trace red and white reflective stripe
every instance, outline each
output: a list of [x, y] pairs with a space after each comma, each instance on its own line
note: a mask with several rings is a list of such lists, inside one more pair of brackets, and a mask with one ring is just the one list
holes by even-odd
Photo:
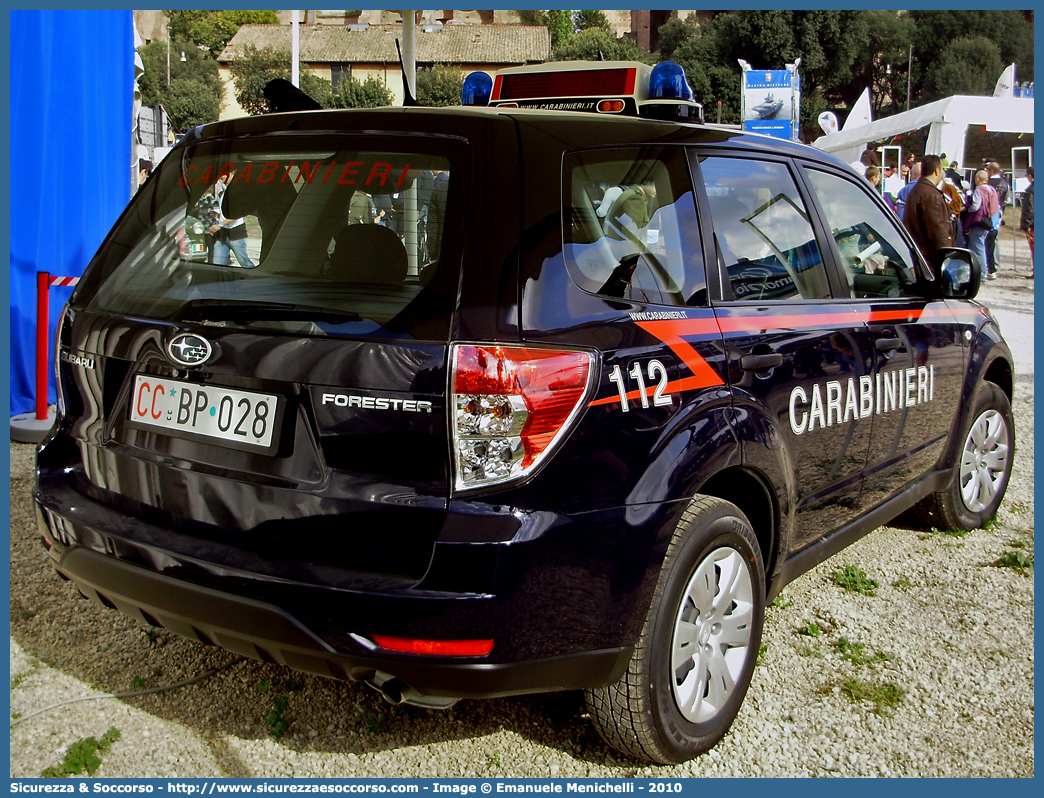
[[49, 280], [49, 286], [74, 286], [78, 284], [80, 277], [51, 276]]

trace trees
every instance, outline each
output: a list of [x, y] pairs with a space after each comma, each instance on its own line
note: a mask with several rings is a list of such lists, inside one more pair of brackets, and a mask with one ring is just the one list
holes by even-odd
[[[988, 11], [937, 11], [913, 10], [908, 13], [916, 26], [920, 41], [931, 40], [931, 46], [923, 45], [919, 52], [917, 42], [914, 43], [915, 58], [923, 64], [925, 79], [931, 71], [931, 67], [944, 56], [950, 45], [963, 38], [982, 36], [998, 46], [1001, 62], [1005, 66], [1015, 62], [1017, 76], [1022, 80], [1032, 80], [1034, 63], [1033, 42], [1033, 28], [1021, 11], [1010, 10]], [[994, 75], [990, 93], [1000, 73]]]
[[[590, 30], [598, 30], [608, 33], [610, 28], [608, 19], [602, 11], [594, 10], [571, 11], [567, 10], [527, 10], [519, 12], [522, 22], [527, 25], [541, 25], [547, 27], [551, 35], [552, 48], [556, 49], [568, 45], [576, 34]], [[557, 59], [561, 60], [574, 60], [572, 59]]]
[[661, 60], [675, 60], [675, 52], [682, 44], [691, 39], [699, 38], [703, 32], [695, 16], [690, 16], [684, 19], [674, 18], [659, 28], [658, 32], [660, 49], [659, 53]]
[[[217, 120], [221, 106], [222, 86], [216, 62], [188, 41], [174, 39], [170, 44], [170, 85], [167, 84], [167, 41], [154, 41], [138, 50], [145, 70], [138, 82], [143, 105], [161, 104], [166, 111], [171, 124], [177, 130], [183, 131], [194, 126]], [[182, 51], [186, 60], [181, 62]]]
[[217, 120], [220, 113], [223, 89], [216, 58], [243, 23], [274, 23], [278, 21], [274, 11], [219, 11], [167, 10], [169, 43], [169, 86], [167, 81], [168, 59], [168, 41], [154, 41], [138, 49], [145, 71], [138, 82], [144, 105], [162, 104], [173, 128], [183, 131], [197, 125]]
[[574, 29], [577, 32], [593, 29], [604, 31], [608, 33], [610, 29], [608, 19], [602, 11], [596, 10], [581, 10], [573, 12]]
[[162, 104], [172, 127], [177, 131], [185, 131], [193, 127], [217, 120], [220, 112], [220, 100], [218, 95], [203, 92], [201, 83], [189, 80], [173, 80]]
[[[1005, 65], [1015, 62], [1017, 78], [1028, 80], [1032, 74], [1033, 58], [1032, 26], [1019, 11], [818, 11], [756, 10], [720, 14], [700, 25], [694, 19], [672, 20], [660, 28], [660, 60], [675, 60], [684, 66], [693, 90], [709, 111], [719, 99], [723, 104], [723, 122], [739, 122], [740, 57], [757, 68], [779, 69], [801, 57], [802, 97], [802, 127], [814, 130], [815, 120], [823, 109], [850, 107], [865, 87], [870, 87], [875, 115], [905, 111], [908, 80], [914, 106], [957, 93], [990, 94]], [[912, 74], [908, 68], [911, 44], [914, 50]]]
[[[314, 99], [324, 108], [330, 108], [337, 107], [337, 100], [334, 94], [331, 81], [303, 70], [299, 74], [299, 88], [306, 94]], [[280, 75], [289, 80], [291, 72], [289, 64], [290, 55], [286, 53], [287, 63], [286, 75]]]
[[[339, 94], [335, 95], [335, 107], [348, 108], [371, 108], [388, 106], [392, 105], [393, 95], [385, 83], [370, 75], [366, 80], [361, 82], [353, 78], [349, 81], [343, 81], [340, 87]], [[458, 104], [460, 95], [458, 90], [457, 99]]]
[[[997, 80], [1005, 67], [1015, 62], [1017, 79], [1032, 80], [1033, 58], [1033, 30], [1023, 13], [1018, 11], [936, 11], [912, 10], [907, 12], [885, 11], [863, 11], [867, 22], [868, 39], [860, 51], [849, 94], [842, 99], [848, 100], [870, 85], [875, 113], [892, 114], [906, 109], [908, 78], [911, 96], [911, 107], [956, 94], [991, 95]], [[907, 72], [912, 44], [912, 74]]]
[[703, 104], [707, 119], [717, 119], [717, 101], [721, 102], [722, 122], [735, 124], [740, 122], [740, 69], [737, 60], [725, 61], [719, 39], [710, 31], [700, 31], [697, 35], [679, 39], [680, 30], [674, 29], [669, 33], [668, 44], [671, 49], [671, 58], [685, 69], [688, 82], [693, 91], [696, 101]]
[[261, 50], [249, 45], [244, 48], [244, 54], [230, 63], [230, 70], [233, 78], [236, 100], [242, 108], [252, 115], [267, 114], [269, 107], [263, 93], [264, 86], [270, 81], [276, 78], [290, 79], [290, 54], [266, 48]]
[[190, 41], [194, 44], [206, 47], [213, 58], [217, 58], [230, 40], [243, 24], [275, 24], [279, 21], [273, 10], [229, 10], [219, 11], [197, 10], [166, 10], [170, 35], [184, 41]]
[[[240, 106], [251, 115], [269, 113], [269, 104], [264, 95], [264, 86], [275, 78], [291, 79], [291, 53], [267, 48], [260, 50], [252, 46], [246, 46], [243, 55], [230, 63], [236, 99]], [[334, 107], [335, 102], [330, 81], [303, 71], [300, 76], [300, 89], [325, 108]]]
[[[870, 87], [872, 109], [876, 116], [893, 114], [906, 109], [908, 78], [912, 89], [913, 81], [909, 74], [910, 46], [916, 47], [916, 22], [907, 14], [898, 14], [894, 11], [874, 10], [865, 13], [867, 37], [858, 52], [850, 85], [842, 94], [842, 98], [849, 106], [865, 88]], [[915, 70], [920, 70], [919, 62], [915, 66]]]
[[543, 26], [547, 27], [551, 35], [552, 49], [565, 43], [571, 38], [575, 31], [572, 12], [565, 10], [525, 10], [520, 12], [520, 18], [525, 25]]
[[625, 38], [617, 39], [607, 32], [598, 28], [590, 28], [577, 33], [562, 45], [553, 49], [552, 60], [558, 61], [573, 60], [587, 60], [598, 61], [600, 52], [608, 61], [621, 60], [640, 61], [646, 63], [654, 63], [655, 59], [649, 52], [642, 49], [634, 40]]
[[416, 77], [417, 83], [417, 100], [420, 105], [433, 107], [459, 105], [461, 101], [464, 77], [463, 72], [458, 68], [443, 64], [435, 64], [431, 69], [419, 70]]
[[[867, 34], [864, 12], [843, 10], [809, 11], [772, 10], [768, 11], [742, 11], [715, 17], [704, 34], [710, 37], [711, 46], [705, 50], [714, 60], [700, 64], [703, 69], [719, 77], [714, 90], [722, 89], [720, 65], [724, 64], [736, 76], [728, 93], [733, 96], [738, 95], [739, 58], [745, 59], [757, 69], [779, 69], [801, 57], [802, 102], [801, 125], [810, 130], [825, 107], [838, 104], [845, 89], [851, 82], [858, 51]], [[728, 98], [717, 96], [715, 100]]]
[[[242, 56], [231, 62], [230, 67], [233, 78], [237, 102], [251, 115], [268, 113], [269, 106], [263, 92], [265, 84], [276, 78], [291, 79], [291, 54], [286, 51], [279, 51], [268, 48], [261, 50], [247, 45]], [[324, 108], [377, 107], [391, 105], [393, 96], [386, 85], [371, 76], [364, 83], [354, 79], [341, 81], [338, 94], [333, 93], [331, 81], [303, 70], [300, 76], [300, 89], [314, 99]]]
[[608, 60], [636, 60], [648, 63], [655, 62], [650, 53], [643, 50], [631, 39], [619, 39], [611, 35], [608, 19], [603, 12], [595, 10], [567, 11], [562, 10], [538, 11], [520, 11], [521, 20], [528, 25], [544, 25], [551, 32], [552, 60], [599, 60], [599, 52]]
[[952, 41], [926, 71], [921, 88], [921, 99], [925, 102], [941, 99], [957, 94], [991, 96], [994, 90], [997, 80], [1006, 66], [1002, 60], [1000, 48], [993, 42], [981, 36], [973, 36]]
[[[1014, 61], [1018, 78], [1030, 79], [1033, 62], [1032, 27], [1019, 11], [802, 11], [772, 10], [723, 13], [700, 25], [694, 19], [672, 20], [660, 28], [660, 58], [681, 63], [698, 98], [709, 110], [718, 99], [723, 103], [723, 122], [739, 122], [740, 72], [736, 59], [743, 58], [757, 68], [778, 69], [802, 57], [802, 127], [814, 130], [815, 120], [823, 109], [850, 107], [865, 87], [870, 87], [875, 115], [895, 113], [906, 109], [908, 80], [914, 106], [957, 93], [989, 95], [1004, 67]], [[914, 47], [912, 75], [909, 68], [910, 46]]]

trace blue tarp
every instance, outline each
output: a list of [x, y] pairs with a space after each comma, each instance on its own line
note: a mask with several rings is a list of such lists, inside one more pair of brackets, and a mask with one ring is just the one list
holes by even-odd
[[[11, 414], [31, 412], [35, 399], [36, 272], [45, 271], [57, 276], [79, 276], [130, 198], [131, 187], [134, 45], [132, 11], [10, 11], [10, 234]], [[53, 339], [58, 316], [72, 289], [51, 288], [49, 375], [48, 404], [55, 400], [53, 377]]]

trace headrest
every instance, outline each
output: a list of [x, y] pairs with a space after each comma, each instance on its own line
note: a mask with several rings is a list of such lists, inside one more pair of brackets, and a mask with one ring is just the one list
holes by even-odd
[[601, 202], [596, 210], [597, 215], [604, 218], [615, 201], [623, 193], [623, 189], [619, 186], [612, 186], [606, 190]]
[[386, 284], [402, 284], [406, 278], [408, 267], [408, 257], [406, 249], [396, 234], [389, 228], [375, 224], [354, 224], [342, 228], [334, 237], [335, 249], [331, 256], [331, 275], [356, 282], [364, 282]]

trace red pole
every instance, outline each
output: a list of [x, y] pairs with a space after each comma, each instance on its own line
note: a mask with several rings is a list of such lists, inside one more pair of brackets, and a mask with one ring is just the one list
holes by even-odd
[[37, 321], [36, 362], [36, 420], [46, 420], [48, 415], [47, 410], [47, 387], [49, 308], [49, 290], [50, 280], [48, 272], [38, 272], [37, 289]]

